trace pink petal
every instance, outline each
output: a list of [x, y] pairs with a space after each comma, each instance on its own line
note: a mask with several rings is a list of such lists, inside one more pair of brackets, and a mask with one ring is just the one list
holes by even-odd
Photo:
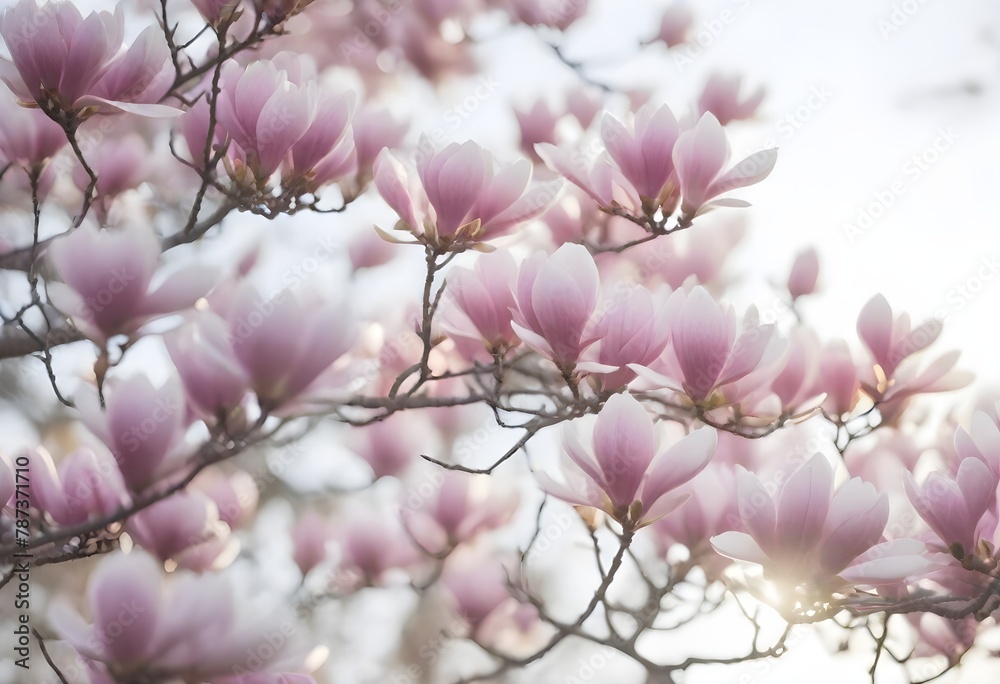
[[690, 433], [655, 458], [653, 465], [642, 485], [641, 499], [646, 510], [650, 510], [660, 497], [689, 481], [706, 467], [714, 455], [717, 447], [717, 434], [713, 428], [703, 427]]
[[775, 534], [785, 548], [803, 553], [817, 544], [829, 509], [833, 482], [833, 470], [825, 457], [821, 454], [816, 454], [794, 472], [784, 484], [778, 498], [777, 521]]
[[126, 555], [118, 553], [105, 559], [94, 572], [88, 583], [88, 595], [95, 621], [94, 628], [104, 642], [104, 650], [113, 662], [128, 664], [142, 661], [152, 642], [160, 614], [160, 586], [163, 569], [148, 555], [138, 550]]
[[594, 453], [603, 475], [609, 497], [615, 506], [626, 508], [637, 499], [638, 489], [653, 458], [656, 444], [652, 419], [639, 402], [629, 394], [616, 394], [609, 399], [599, 413], [593, 436]]
[[878, 293], [863, 308], [859, 315], [857, 329], [859, 336], [870, 352], [875, 362], [884, 367], [888, 366], [891, 351], [893, 346], [892, 333], [892, 326], [893, 322], [892, 311], [887, 301], [882, 295]]
[[746, 561], [763, 565], [768, 562], [768, 557], [752, 536], [744, 533], [733, 531], [728, 531], [710, 538], [710, 543], [717, 553], [729, 558]]

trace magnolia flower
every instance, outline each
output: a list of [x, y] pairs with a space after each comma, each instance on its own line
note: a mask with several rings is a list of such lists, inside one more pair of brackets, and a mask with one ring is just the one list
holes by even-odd
[[608, 390], [619, 390], [638, 376], [629, 364], [647, 365], [656, 360], [665, 349], [670, 335], [670, 311], [667, 306], [644, 287], [638, 286], [629, 290], [611, 304], [594, 326], [593, 336], [599, 339], [587, 352], [587, 358], [593, 358], [596, 363], [611, 368], [607, 372], [597, 371], [594, 376], [602, 388]]
[[130, 491], [137, 492], [154, 482], [158, 476], [174, 467], [185, 451], [183, 436], [191, 420], [188, 416], [180, 383], [174, 378], [169, 378], [160, 387], [154, 387], [145, 375], [135, 375], [125, 378], [111, 377], [104, 384], [105, 407], [101, 406], [96, 390], [78, 392], [76, 402], [82, 421], [112, 452], [125, 484]]
[[536, 474], [543, 488], [552, 495], [571, 503], [601, 509], [624, 526], [634, 529], [650, 524], [673, 510], [689, 497], [674, 491], [701, 471], [713, 456], [716, 446], [716, 432], [710, 428], [700, 428], [667, 447], [662, 444], [662, 434], [640, 403], [629, 394], [617, 394], [610, 398], [598, 415], [590, 437], [581, 436], [575, 424], [566, 427], [563, 441], [565, 452], [562, 464], [563, 482], [558, 482], [542, 472]]
[[747, 532], [729, 531], [711, 538], [715, 550], [725, 556], [762, 565], [767, 575], [796, 585], [804, 584], [814, 588], [836, 590], [851, 584], [883, 585], [896, 582], [927, 568], [927, 562], [919, 556], [924, 544], [911, 540], [895, 540], [878, 545], [888, 519], [889, 506], [886, 494], [878, 494], [872, 486], [855, 477], [834, 490], [834, 470], [823, 454], [816, 454], [794, 471], [775, 494], [771, 495], [757, 476], [737, 466], [737, 491], [740, 516]]
[[815, 291], [818, 277], [819, 267], [818, 254], [814, 248], [809, 248], [799, 253], [793, 263], [787, 282], [787, 288], [793, 301], [803, 296], [811, 294]]
[[647, 104], [636, 112], [634, 124], [628, 127], [606, 112], [601, 123], [601, 136], [611, 159], [630, 184], [644, 209], [651, 210], [662, 206], [665, 214], [672, 213], [677, 201], [677, 188], [672, 153], [680, 133], [679, 124], [670, 109], [664, 105], [655, 110]]
[[21, 0], [14, 6], [6, 9], [0, 31], [11, 54], [11, 61], [0, 58], [0, 77], [23, 103], [33, 103], [61, 123], [66, 114], [74, 124], [92, 115], [128, 112], [146, 116], [176, 116], [181, 110], [157, 104], [171, 87], [174, 75], [168, 49], [159, 26], [150, 26], [143, 30], [128, 50], [123, 50], [124, 16], [119, 4], [113, 14], [104, 11], [93, 12], [84, 18], [74, 3], [57, 1], [38, 6], [34, 0]]
[[346, 522], [336, 534], [341, 550], [341, 561], [337, 569], [345, 582], [352, 581], [354, 586], [343, 586], [344, 591], [368, 586], [377, 586], [387, 582], [390, 570], [407, 568], [418, 560], [418, 552], [397, 521], [381, 517], [355, 517]]
[[0, 158], [6, 162], [19, 165], [29, 171], [40, 168], [67, 144], [67, 137], [62, 128], [38, 109], [27, 109], [16, 105], [11, 99], [0, 95]]
[[511, 18], [530, 26], [549, 26], [563, 31], [585, 14], [588, 8], [589, 0], [574, 0], [574, 2], [565, 2], [565, 0], [504, 0], [510, 11]]
[[412, 536], [425, 549], [433, 553], [443, 552], [459, 544], [469, 542], [483, 531], [500, 527], [512, 518], [519, 502], [516, 492], [499, 487], [493, 479], [485, 476], [479, 477], [457, 472], [450, 471], [445, 473], [440, 488], [417, 508], [403, 507], [402, 512], [403, 521]]
[[[75, 525], [94, 517], [105, 516], [125, 507], [130, 501], [122, 477], [114, 460], [105, 452], [97, 452], [83, 447], [63, 459], [57, 471], [50, 455], [41, 447], [27, 454], [33, 506], [47, 514], [59, 525]], [[2, 491], [0, 491], [0, 502], [7, 503]], [[0, 462], [0, 472], [5, 467]]]
[[293, 559], [303, 576], [326, 559], [328, 542], [332, 539], [334, 532], [333, 526], [323, 517], [313, 509], [308, 509], [296, 521], [291, 533], [293, 548]]
[[977, 528], [988, 508], [995, 506], [997, 481], [989, 466], [978, 458], [970, 457], [961, 462], [954, 480], [939, 472], [932, 472], [921, 486], [917, 485], [910, 471], [904, 472], [904, 485], [907, 496], [917, 512], [931, 528], [941, 542], [937, 547], [961, 560], [977, 552], [979, 540]]
[[362, 428], [351, 430], [350, 435], [354, 451], [366, 461], [371, 468], [375, 479], [400, 475], [416, 458], [414, 444], [420, 443], [420, 438], [425, 436], [426, 425], [411, 413], [400, 412], [387, 419]]
[[718, 463], [718, 459], [712, 462], [689, 482], [678, 489], [678, 493], [691, 495], [676, 511], [656, 522], [652, 527], [664, 540], [684, 545], [695, 555], [701, 555], [706, 552], [712, 557], [709, 538], [732, 529], [739, 521], [739, 513], [736, 501], [736, 479], [731, 465]]
[[248, 521], [256, 511], [260, 494], [256, 479], [244, 470], [225, 470], [209, 468], [204, 470], [192, 481], [189, 491], [200, 491], [210, 497], [217, 507], [219, 520], [231, 528], [235, 528]]
[[991, 469], [995, 480], [1000, 481], [1000, 426], [990, 418], [985, 411], [977, 411], [973, 414], [970, 431], [966, 431], [963, 427], [959, 426], [956, 430], [954, 437], [955, 452], [960, 459], [973, 458], [979, 459]]
[[192, 4], [196, 7], [201, 14], [212, 26], [219, 27], [227, 24], [235, 18], [238, 17], [237, 10], [241, 0], [191, 0]]
[[154, 289], [149, 288], [160, 260], [160, 247], [151, 227], [138, 221], [116, 229], [99, 229], [87, 222], [54, 242], [47, 253], [64, 283], [48, 282], [47, 291], [51, 302], [62, 311], [72, 317], [74, 325], [89, 338], [100, 344], [115, 334], [133, 334], [150, 319], [190, 307], [211, 288], [215, 276], [210, 268], [192, 264], [177, 270]]
[[510, 253], [506, 251], [500, 251], [479, 256], [472, 269], [455, 268], [449, 272], [448, 288], [445, 293], [447, 305], [442, 314], [442, 327], [449, 335], [477, 341], [491, 355], [503, 355], [521, 342], [512, 329], [512, 318], [516, 303], [513, 286], [517, 278], [518, 267]]
[[291, 147], [283, 173], [283, 182], [304, 191], [313, 192], [324, 184], [355, 175], [358, 169], [358, 160], [351, 128], [351, 119], [355, 105], [356, 96], [352, 92], [337, 96], [326, 94], [320, 95], [315, 118], [307, 130]]
[[249, 378], [251, 386], [260, 402], [274, 408], [300, 395], [320, 374], [351, 348], [356, 332], [343, 302], [327, 301], [315, 290], [302, 286], [296, 289], [284, 289], [268, 300], [248, 281], [242, 281], [224, 313], [228, 323], [228, 338], [232, 353]]
[[832, 416], [844, 416], [852, 412], [859, 400], [861, 385], [855, 364], [849, 348], [844, 340], [834, 340], [826, 345], [820, 352], [819, 363], [819, 371], [814, 391], [812, 393], [817, 395], [825, 393], [827, 397], [823, 404], [824, 410]]
[[[236, 147], [236, 158], [231, 160], [230, 175], [235, 181], [262, 185], [276, 172], [294, 146], [310, 129], [317, 115], [318, 103], [316, 84], [304, 57], [299, 59], [279, 55], [275, 60], [261, 60], [244, 67], [231, 60], [223, 65], [220, 82], [221, 96], [217, 105], [218, 135], [229, 138]], [[198, 158], [204, 146], [205, 135], [191, 152]], [[247, 177], [245, 169], [252, 175]]]
[[694, 22], [694, 14], [687, 2], [679, 0], [672, 3], [664, 12], [656, 39], [661, 40], [669, 48], [686, 43], [689, 33]]
[[[135, 188], [148, 179], [150, 150], [142, 136], [133, 132], [121, 136], [105, 138], [87, 157], [88, 164], [97, 177], [97, 182], [94, 188], [93, 205], [98, 212], [98, 220], [105, 224], [113, 199], [126, 191]], [[81, 192], [86, 192], [91, 182], [89, 175], [82, 165], [78, 163], [73, 167], [73, 182]]]
[[504, 604], [515, 601], [507, 587], [506, 581], [507, 577], [502, 563], [493, 555], [470, 549], [454, 553], [448, 557], [441, 575], [441, 583], [455, 611], [468, 625], [472, 635], [477, 635], [489, 618]]
[[526, 111], [515, 109], [514, 113], [520, 130], [520, 146], [522, 151], [534, 159], [539, 159], [535, 150], [535, 145], [539, 143], [554, 143], [556, 138], [556, 124], [559, 116], [553, 112], [546, 101], [540, 98], [535, 103], [532, 108]]
[[550, 256], [538, 251], [522, 263], [518, 275], [516, 290], [517, 307], [514, 313], [512, 329], [527, 345], [554, 362], [568, 373], [580, 358], [580, 353], [596, 340], [584, 338], [584, 332], [596, 306], [599, 287], [599, 275], [592, 256], [583, 245], [565, 244]]
[[[270, 610], [248, 596], [235, 596], [231, 581], [220, 575], [195, 575], [181, 570], [166, 578], [161, 565], [145, 552], [134, 548], [129, 554], [117, 552], [105, 557], [88, 579], [85, 601], [91, 621], [82, 616], [64, 600], [56, 602], [49, 610], [49, 620], [55, 632], [87, 660], [105, 664], [115, 682], [136, 681], [151, 672], [169, 680], [267, 684], [312, 682], [312, 678], [292, 675], [282, 679], [275, 673], [300, 667], [302, 660], [299, 639], [290, 637], [281, 629], [293, 618], [282, 610]], [[260, 657], [260, 644], [270, 644], [268, 658]], [[256, 672], [250, 679], [232, 674], [241, 670]], [[280, 643], [275, 643], [272, 634], [284, 634]]]
[[229, 526], [220, 520], [218, 508], [213, 500], [204, 493], [182, 491], [147, 507], [128, 519], [126, 529], [135, 542], [163, 561], [171, 560], [179, 566], [197, 572], [226, 567], [234, 558], [239, 550], [239, 542], [231, 536]]
[[658, 108], [646, 104], [637, 111], [633, 120], [626, 125], [607, 112], [602, 117], [600, 135], [606, 151], [591, 165], [585, 164], [581, 154], [546, 143], [536, 145], [537, 154], [551, 169], [562, 175], [583, 190], [602, 207], [610, 208], [619, 205], [625, 205], [635, 211], [650, 214], [662, 207], [665, 215], [672, 213], [678, 202], [678, 190], [673, 151], [680, 133], [679, 124], [671, 110], [665, 105]]
[[793, 330], [788, 339], [788, 351], [783, 369], [776, 375], [771, 383], [770, 388], [780, 401], [782, 414], [789, 415], [796, 415], [802, 412], [807, 412], [819, 405], [821, 397], [816, 392], [817, 379], [820, 371], [820, 350], [819, 341], [811, 330], [800, 327]]
[[959, 352], [950, 352], [940, 357], [923, 369], [919, 368], [910, 357], [933, 343], [942, 332], [942, 323], [934, 318], [912, 329], [908, 314], [894, 315], [890, 306], [882, 295], [876, 295], [864, 307], [859, 315], [857, 326], [859, 336], [869, 351], [873, 364], [866, 369], [866, 376], [862, 378], [862, 386], [873, 399], [887, 401], [894, 399], [898, 402], [918, 393], [949, 391], [966, 385], [972, 378], [970, 373], [952, 370], [958, 359]]
[[[493, 156], [474, 142], [452, 143], [440, 151], [432, 151], [430, 142], [422, 137], [417, 163], [417, 181], [398, 158], [385, 149], [375, 161], [374, 179], [379, 192], [400, 218], [397, 229], [409, 231], [421, 241], [440, 249], [461, 248], [495, 238], [510, 232], [518, 225], [542, 214], [555, 197], [558, 185], [551, 184], [529, 187], [532, 171], [530, 162], [523, 160], [498, 168]], [[378, 229], [385, 239], [395, 242], [400, 241]]]
[[774, 324], [757, 325], [755, 313], [749, 313], [743, 328], [739, 331], [735, 311], [728, 305], [721, 306], [700, 286], [696, 286], [689, 294], [679, 289], [670, 296], [681, 301], [667, 305], [678, 310], [672, 321], [671, 345], [660, 361], [660, 373], [637, 363], [629, 366], [651, 383], [683, 392], [696, 405], [713, 407], [739, 402], [757, 383], [735, 384], [778, 359], [784, 343], [777, 338]]
[[359, 186], [372, 179], [374, 162], [383, 148], [396, 148], [401, 144], [409, 127], [407, 122], [397, 120], [390, 112], [362, 104], [353, 121], [353, 135], [357, 158]]
[[740, 94], [743, 78], [739, 75], [728, 76], [718, 73], [713, 73], [709, 77], [697, 102], [698, 114], [702, 115], [709, 112], [714, 115], [721, 125], [725, 126], [732, 121], [751, 118], [764, 98], [765, 90], [763, 85], [745, 97], [741, 98]]
[[250, 385], [249, 374], [234, 356], [230, 343], [230, 332], [226, 321], [211, 311], [195, 311], [187, 315], [183, 324], [163, 335], [165, 345], [182, 382], [190, 406], [197, 411], [202, 418], [213, 421], [226, 416], [234, 408], [239, 406]]
[[777, 149], [771, 149], [751, 154], [726, 172], [725, 168], [729, 160], [730, 150], [725, 131], [715, 116], [707, 112], [700, 119], [694, 128], [683, 132], [678, 138], [673, 148], [673, 160], [680, 186], [682, 219], [689, 220], [717, 206], [749, 206], [744, 201], [729, 199], [711, 200], [731, 190], [755, 184], [765, 179], [773, 169], [777, 156]]

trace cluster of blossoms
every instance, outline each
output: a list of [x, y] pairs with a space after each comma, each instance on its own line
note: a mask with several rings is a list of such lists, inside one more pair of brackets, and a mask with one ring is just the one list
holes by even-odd
[[[11, 565], [26, 548], [34, 564], [90, 575], [48, 593], [36, 638], [61, 642], [51, 662], [65, 682], [113, 683], [305, 684], [360, 676], [348, 667], [365, 635], [329, 635], [331, 603], [343, 625], [365, 622], [374, 594], [409, 612], [397, 655], [407, 677], [446, 682], [451, 673], [430, 668], [453, 643], [475, 647], [487, 670], [461, 679], [495, 679], [576, 638], [613, 648], [663, 682], [691, 661], [667, 662], [640, 644], [674, 617], [662, 601], [715, 587], [771, 605], [788, 624], [841, 617], [849, 630], [881, 623], [880, 653], [892, 615], [909, 615], [914, 659], [942, 654], [953, 668], [1000, 615], [1000, 404], [987, 398], [930, 437], [918, 430], [923, 397], [969, 384], [955, 351], [927, 358], [942, 329], [937, 319], [915, 325], [877, 294], [858, 311], [855, 335], [823, 340], [805, 321], [803, 305], [819, 288], [820, 256], [808, 248], [796, 257], [776, 297], [780, 312], [733, 307], [724, 266], [742, 234], [739, 191], [765, 180], [778, 160], [772, 148], [730, 163], [729, 123], [754, 117], [765, 90], [745, 93], [740, 76], [710, 74], [688, 113], [636, 97], [627, 111], [587, 86], [514, 112], [522, 155], [513, 161], [470, 140], [438, 145], [387, 106], [400, 73], [437, 83], [476, 71], [474, 29], [491, 18], [534, 35], [562, 34], [588, 13], [589, 2], [482, 0], [314, 2], [304, 0], [167, 0], [127, 47], [124, 7], [84, 15], [69, 1], [20, 0], [3, 15], [0, 108], [0, 204], [23, 224], [0, 240], [0, 269], [27, 277], [27, 290], [4, 294], [0, 360], [33, 365], [52, 392], [51, 416], [20, 405], [35, 433], [0, 456], [0, 593], [16, 575]], [[558, 618], [547, 602], [546, 573], [566, 574], [579, 539], [593, 542], [599, 579], [577, 619]], [[314, 247], [291, 268], [277, 260], [283, 246], [294, 252], [299, 212], [364, 227], [364, 234]], [[654, 41], [673, 49], [689, 40], [695, 16], [679, 3], [666, 10]], [[237, 214], [275, 239], [252, 245], [229, 226]], [[425, 271], [411, 298], [402, 287], [407, 256]], [[560, 542], [568, 560], [554, 570], [535, 560]], [[641, 577], [643, 594], [616, 593], [627, 570]], [[387, 285], [403, 306], [380, 308], [372, 294]], [[532, 439], [561, 432], [556, 449], [534, 449]], [[498, 459], [493, 453], [510, 430], [520, 435]], [[374, 223], [353, 217], [365, 205], [380, 213]], [[738, 660], [725, 654], [696, 660], [721, 665]], [[774, 647], [751, 658], [785, 652], [784, 636]]]

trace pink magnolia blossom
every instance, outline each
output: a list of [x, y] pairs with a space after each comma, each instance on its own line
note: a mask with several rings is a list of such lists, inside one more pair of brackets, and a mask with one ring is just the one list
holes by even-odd
[[1000, 483], [1000, 426], [990, 418], [985, 411], [977, 411], [973, 414], [970, 431], [960, 426], [956, 430], [954, 437], [955, 452], [959, 459], [976, 458], [980, 460], [990, 468], [995, 479]]
[[55, 242], [47, 253], [64, 283], [49, 282], [47, 286], [48, 295], [55, 306], [72, 317], [75, 325], [89, 338], [100, 344], [115, 334], [133, 334], [150, 319], [190, 307], [211, 288], [215, 275], [209, 268], [194, 264], [178, 269], [154, 288], [150, 288], [160, 260], [160, 247], [151, 227], [141, 222], [129, 223], [120, 228], [99, 229], [87, 222]]
[[566, 96], [566, 111], [575, 118], [583, 129], [588, 129], [603, 107], [603, 99], [599, 91], [593, 88], [579, 87], [569, 91]]
[[283, 172], [283, 182], [311, 193], [324, 184], [355, 175], [358, 168], [358, 162], [351, 125], [356, 96], [352, 92], [336, 96], [328, 93], [320, 94], [315, 118], [307, 130], [291, 147], [289, 156]]
[[562, 462], [563, 482], [558, 482], [542, 472], [536, 474], [543, 488], [554, 496], [574, 504], [601, 509], [624, 525], [634, 529], [654, 522], [679, 506], [689, 495], [674, 491], [700, 472], [713, 456], [717, 443], [715, 430], [702, 427], [669, 446], [662, 445], [662, 434], [641, 404], [628, 393], [611, 396], [598, 415], [590, 438], [579, 435], [577, 426], [571, 424], [564, 432], [565, 457]]
[[[150, 167], [148, 161], [151, 152], [144, 139], [138, 133], [132, 132], [115, 138], [107, 137], [87, 156], [88, 164], [97, 176], [98, 180], [94, 188], [93, 205], [98, 212], [98, 221], [105, 223], [114, 198], [126, 191], [137, 187], [149, 177]], [[90, 178], [83, 166], [77, 163], [73, 170], [73, 180], [76, 186], [81, 192], [85, 192], [91, 183]]]
[[990, 468], [978, 458], [970, 457], [962, 460], [954, 480], [939, 472], [932, 472], [922, 485], [918, 486], [910, 472], [904, 472], [904, 483], [907, 496], [917, 512], [931, 528], [942, 544], [936, 546], [960, 560], [976, 552], [979, 541], [977, 528], [988, 508], [995, 506], [997, 481]]
[[694, 14], [688, 3], [683, 0], [679, 0], [671, 4], [664, 12], [656, 38], [665, 43], [668, 49], [687, 42], [689, 33], [694, 23]]
[[497, 485], [496, 481], [488, 477], [479, 477], [457, 472], [446, 472], [440, 488], [418, 508], [403, 507], [402, 511], [403, 521], [412, 536], [425, 549], [433, 553], [443, 552], [459, 544], [468, 542], [484, 531], [497, 528], [509, 521], [514, 514], [519, 502], [516, 492]]
[[586, 353], [585, 357], [614, 370], [595, 372], [594, 378], [604, 390], [619, 390], [638, 376], [628, 364], [648, 365], [657, 359], [665, 349], [670, 335], [670, 311], [666, 305], [665, 298], [652, 294], [645, 287], [637, 286], [624, 293], [609, 306], [594, 326], [593, 335], [599, 339]]
[[224, 26], [234, 19], [241, 3], [241, 0], [191, 0], [192, 3], [205, 19], [212, 25], [217, 27]]
[[250, 378], [250, 385], [260, 402], [274, 408], [298, 396], [334, 362], [349, 350], [354, 341], [355, 331], [343, 302], [325, 300], [318, 292], [306, 286], [282, 290], [270, 299], [263, 297], [252, 283], [244, 281], [237, 289], [225, 313], [229, 328], [229, 343], [237, 360]]
[[76, 401], [83, 423], [111, 450], [128, 490], [137, 492], [154, 482], [160, 475], [176, 466], [176, 460], [183, 456], [186, 448], [183, 439], [189, 420], [180, 383], [172, 377], [159, 387], [154, 387], [145, 375], [134, 375], [126, 378], [111, 377], [104, 384], [105, 408], [101, 407], [96, 391], [79, 391]]
[[[517, 226], [542, 214], [555, 197], [558, 184], [529, 186], [532, 173], [531, 165], [526, 159], [498, 168], [493, 156], [474, 142], [452, 143], [440, 151], [430, 151], [431, 143], [423, 137], [417, 162], [417, 181], [390, 151], [384, 150], [375, 161], [374, 179], [379, 192], [401, 219], [396, 229], [409, 231], [421, 240], [440, 249], [479, 243], [507, 234]], [[390, 241], [399, 241], [383, 232], [383, 236]]]
[[552, 110], [546, 101], [540, 97], [531, 108], [524, 111], [515, 108], [514, 112], [520, 131], [520, 149], [535, 160], [539, 159], [534, 147], [538, 143], [554, 143], [556, 139], [556, 124], [559, 117]]
[[190, 489], [204, 493], [214, 501], [217, 507], [219, 520], [234, 529], [250, 520], [256, 511], [260, 494], [256, 479], [246, 471], [235, 469], [226, 470], [210, 468], [201, 472], [191, 484]]
[[589, 0], [576, 0], [569, 2], [562, 0], [504, 0], [509, 8], [511, 18], [530, 26], [548, 26], [564, 31], [585, 14], [588, 8]]
[[601, 135], [609, 156], [633, 188], [644, 208], [651, 210], [662, 206], [667, 214], [672, 213], [677, 201], [677, 187], [672, 152], [680, 134], [679, 124], [670, 109], [665, 105], [655, 109], [650, 104], [638, 109], [632, 125], [628, 127], [606, 112], [601, 123]]
[[323, 562], [328, 554], [328, 544], [334, 536], [333, 526], [323, 517], [313, 509], [308, 509], [298, 518], [292, 530], [291, 536], [293, 547], [293, 559], [304, 577], [313, 568]]
[[814, 248], [809, 248], [799, 253], [793, 263], [787, 282], [787, 288], [793, 300], [811, 294], [815, 291], [818, 277], [819, 267], [818, 254]]
[[59, 525], [76, 525], [91, 518], [109, 515], [125, 507], [130, 501], [116, 463], [106, 452], [97, 452], [84, 448], [77, 450], [62, 460], [57, 471], [50, 455], [41, 447], [27, 455], [33, 505], [50, 516]]
[[239, 542], [230, 535], [230, 527], [220, 519], [218, 509], [214, 501], [204, 493], [196, 491], [183, 491], [155, 503], [132, 516], [126, 524], [126, 529], [134, 541], [162, 561], [171, 560], [181, 567], [198, 572], [225, 567], [234, 559], [239, 549]]
[[375, 233], [365, 232], [347, 244], [347, 253], [352, 268], [355, 272], [384, 265], [393, 260], [398, 253], [395, 247], [381, 238]]
[[190, 406], [204, 419], [213, 421], [226, 416], [231, 410], [239, 405], [249, 388], [250, 380], [247, 372], [234, 357], [229, 342], [229, 330], [227, 322], [211, 311], [195, 311], [185, 317], [185, 322], [163, 336], [168, 352], [180, 377]]
[[0, 95], [0, 159], [21, 166], [27, 170], [40, 169], [68, 143], [67, 137], [62, 128], [38, 109], [28, 109], [18, 106], [9, 98]]
[[[222, 96], [217, 104], [218, 135], [229, 138], [236, 147], [236, 158], [231, 160], [230, 176], [238, 182], [262, 186], [276, 171], [294, 146], [310, 129], [317, 115], [318, 99], [316, 85], [303, 59], [288, 58], [261, 60], [244, 67], [231, 60], [223, 66], [220, 87]], [[192, 152], [198, 159], [204, 146], [204, 136]]]
[[347, 521], [335, 536], [341, 548], [341, 560], [338, 570], [344, 578], [351, 578], [357, 583], [353, 588], [382, 585], [390, 580], [389, 573], [394, 570], [407, 568], [418, 560], [418, 552], [398, 522], [384, 517], [358, 517]]
[[962, 387], [972, 380], [971, 373], [953, 370], [959, 356], [958, 352], [946, 353], [922, 369], [913, 356], [931, 345], [941, 333], [942, 325], [938, 319], [929, 320], [912, 329], [909, 316], [905, 312], [896, 317], [883, 295], [876, 295], [863, 308], [858, 318], [857, 327], [859, 336], [869, 352], [873, 364], [866, 369], [861, 379], [863, 388], [874, 399], [887, 402], [894, 399], [899, 403], [915, 394], [948, 391]]
[[[670, 297], [681, 301], [671, 305], [677, 307], [677, 314], [673, 317], [671, 343], [667, 351], [660, 359], [662, 373], [638, 364], [629, 366], [649, 382], [681, 392], [697, 405], [712, 407], [737, 402], [755, 386], [763, 384], [767, 378], [758, 378], [754, 371], [766, 368], [781, 355], [784, 343], [778, 338], [774, 324], [757, 325], [754, 311], [749, 313], [743, 327], [739, 330], [735, 312], [730, 305], [720, 306], [700, 285], [687, 294], [682, 290], [675, 291]], [[761, 382], [739, 386], [735, 384], [752, 375]]]
[[699, 116], [709, 112], [714, 115], [721, 125], [725, 126], [732, 121], [752, 118], [764, 98], [765, 90], [763, 85], [748, 95], [741, 97], [743, 82], [742, 76], [736, 75], [727, 76], [720, 73], [713, 73], [708, 79], [698, 99], [697, 107]]
[[714, 114], [706, 113], [699, 120], [694, 128], [681, 133], [673, 147], [673, 160], [678, 178], [682, 200], [681, 205], [682, 219], [688, 220], [717, 206], [748, 206], [744, 201], [728, 199], [711, 200], [731, 190], [755, 184], [765, 179], [773, 168], [777, 158], [777, 149], [764, 150], [748, 156], [729, 170], [724, 170], [731, 155], [726, 133]]
[[855, 364], [849, 348], [844, 340], [833, 340], [820, 351], [819, 370], [814, 393], [819, 394], [825, 393], [827, 397], [823, 404], [824, 410], [832, 416], [844, 416], [852, 412], [861, 397], [861, 385]]
[[513, 289], [519, 269], [508, 251], [499, 251], [495, 253], [480, 255], [471, 269], [455, 268], [450, 271], [446, 293], [447, 307], [442, 313], [443, 329], [450, 335], [477, 341], [490, 355], [505, 355], [508, 350], [517, 346], [520, 342], [512, 327], [512, 311], [517, 304]]
[[425, 427], [423, 422], [404, 412], [397, 414], [386, 420], [352, 431], [353, 443], [353, 450], [365, 460], [371, 468], [375, 479], [400, 475], [416, 458], [414, 443], [421, 443], [419, 438], [425, 435]]
[[780, 401], [782, 413], [786, 415], [794, 415], [814, 409], [820, 404], [821, 395], [815, 391], [820, 370], [820, 347], [818, 339], [808, 328], [795, 328], [788, 339], [788, 350], [784, 366], [771, 383], [771, 389]]
[[739, 521], [739, 514], [736, 502], [736, 479], [731, 465], [713, 461], [701, 472], [676, 491], [691, 495], [676, 511], [656, 522], [652, 527], [664, 541], [685, 545], [695, 557], [707, 552], [712, 556], [709, 538], [732, 529]]
[[584, 246], [566, 243], [550, 256], [539, 251], [521, 263], [516, 288], [517, 308], [514, 312], [512, 329], [526, 344], [568, 371], [576, 364], [582, 351], [596, 340], [584, 338], [584, 333], [596, 306], [600, 283], [597, 269], [592, 257]]
[[372, 178], [374, 162], [383, 148], [397, 148], [402, 142], [409, 127], [408, 122], [397, 120], [390, 112], [362, 104], [354, 118], [353, 125], [354, 144], [356, 149], [359, 179], [361, 186]]
[[737, 489], [740, 515], [747, 532], [729, 531], [712, 538], [711, 542], [716, 551], [725, 556], [762, 565], [767, 575], [799, 584], [806, 584], [819, 589], [837, 589], [846, 584], [878, 585], [896, 582], [925, 569], [928, 563], [919, 554], [924, 545], [912, 540], [897, 540], [881, 544], [877, 553], [873, 548], [879, 543], [890, 513], [886, 494], [878, 494], [871, 485], [855, 478], [834, 489], [834, 471], [823, 454], [816, 454], [794, 471], [776, 494], [771, 495], [757, 477], [741, 467], [737, 467]]
[[146, 27], [127, 50], [123, 49], [124, 17], [120, 4], [113, 14], [105, 11], [93, 12], [84, 18], [74, 3], [58, 1], [48, 2], [40, 6], [33, 0], [22, 0], [5, 11], [0, 31], [11, 54], [11, 61], [0, 59], [0, 77], [23, 103], [35, 103], [56, 120], [62, 121], [64, 115], [71, 115], [70, 126], [92, 115], [127, 112], [148, 116], [176, 116], [181, 110], [156, 104], [166, 93], [173, 82], [173, 67], [169, 60], [169, 52], [159, 26]]
[[[49, 611], [49, 620], [55, 632], [87, 660], [105, 664], [115, 681], [133, 681], [151, 671], [171, 680], [224, 682], [282, 682], [274, 673], [299, 668], [303, 658], [301, 638], [289, 638], [273, 648], [273, 655], [265, 660], [258, 658], [255, 668], [262, 679], [233, 677], [234, 668], [248, 668], [248, 657], [272, 634], [280, 632], [281, 625], [292, 618], [285, 611], [269, 609], [249, 596], [235, 596], [231, 582], [217, 574], [196, 575], [182, 570], [166, 577], [160, 564], [144, 551], [135, 549], [127, 554], [117, 552], [104, 558], [88, 580], [85, 602], [90, 616], [89, 622], [65, 601], [53, 604]], [[311, 678], [300, 679], [294, 676], [284, 682], [312, 682]]]
[[958, 664], [963, 656], [972, 646], [975, 641], [979, 623], [971, 617], [956, 620], [929, 613], [915, 613], [907, 615], [917, 632], [917, 637], [913, 655], [917, 657], [932, 657], [944, 655], [950, 665]]
[[506, 585], [506, 576], [503, 565], [495, 556], [486, 554], [477, 549], [453, 554], [448, 558], [441, 576], [441, 582], [455, 611], [468, 625], [473, 636], [478, 635], [490, 617], [504, 604], [515, 601]]

